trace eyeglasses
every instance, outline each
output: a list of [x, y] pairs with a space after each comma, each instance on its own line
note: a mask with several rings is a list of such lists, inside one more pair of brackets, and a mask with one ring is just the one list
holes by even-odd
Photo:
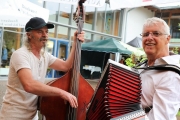
[[161, 35], [167, 35], [169, 34], [165, 34], [155, 31], [154, 32], [150, 32], [139, 34], [143, 37], [148, 37], [150, 33], [152, 36], [159, 37]]

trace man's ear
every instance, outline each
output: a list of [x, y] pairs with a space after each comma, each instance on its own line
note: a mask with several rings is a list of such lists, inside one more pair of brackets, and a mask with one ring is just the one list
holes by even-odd
[[29, 32], [26, 33], [28, 37], [30, 34]]
[[30, 37], [30, 33], [28, 31], [26, 34], [28, 37], [29, 38]]
[[171, 35], [168, 35], [167, 38], [167, 44], [170, 43]]

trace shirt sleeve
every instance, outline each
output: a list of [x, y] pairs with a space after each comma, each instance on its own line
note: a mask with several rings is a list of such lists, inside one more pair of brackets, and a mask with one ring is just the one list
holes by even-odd
[[49, 66], [53, 63], [54, 63], [57, 58], [57, 57], [54, 56], [49, 53], [47, 53], [49, 60], [48, 66]]
[[28, 55], [26, 53], [22, 52], [16, 52], [18, 51], [14, 52], [13, 53], [11, 57], [11, 64], [13, 65], [16, 72], [22, 68], [27, 68], [31, 69], [29, 62]]
[[153, 87], [155, 87], [155, 92], [153, 98], [153, 108], [148, 114], [149, 119], [152, 120], [176, 120], [176, 115], [180, 107], [180, 76], [176, 73], [169, 71], [168, 71], [166, 75], [161, 78], [157, 84], [154, 85], [157, 85]]

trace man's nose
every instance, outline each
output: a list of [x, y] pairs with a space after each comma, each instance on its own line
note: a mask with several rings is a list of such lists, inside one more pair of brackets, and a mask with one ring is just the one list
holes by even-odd
[[48, 33], [46, 32], [42, 32], [42, 36], [48, 36]]
[[153, 33], [149, 33], [147, 37], [153, 38], [152, 37], [154, 36]]

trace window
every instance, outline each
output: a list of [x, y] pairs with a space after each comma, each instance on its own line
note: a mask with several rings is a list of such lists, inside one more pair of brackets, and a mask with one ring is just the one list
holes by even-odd
[[[171, 31], [171, 37], [174, 38], [178, 38], [179, 40], [180, 37], [180, 18], [174, 18], [176, 19], [171, 19], [171, 23], [170, 27]], [[180, 42], [180, 41], [179, 41], [179, 42]]]
[[21, 40], [23, 36], [21, 32], [23, 30], [20, 28], [5, 28], [4, 30], [2, 45], [2, 49], [0, 65], [0, 76], [8, 75], [9, 67], [10, 58], [12, 54], [16, 49], [20, 48], [21, 44]]

